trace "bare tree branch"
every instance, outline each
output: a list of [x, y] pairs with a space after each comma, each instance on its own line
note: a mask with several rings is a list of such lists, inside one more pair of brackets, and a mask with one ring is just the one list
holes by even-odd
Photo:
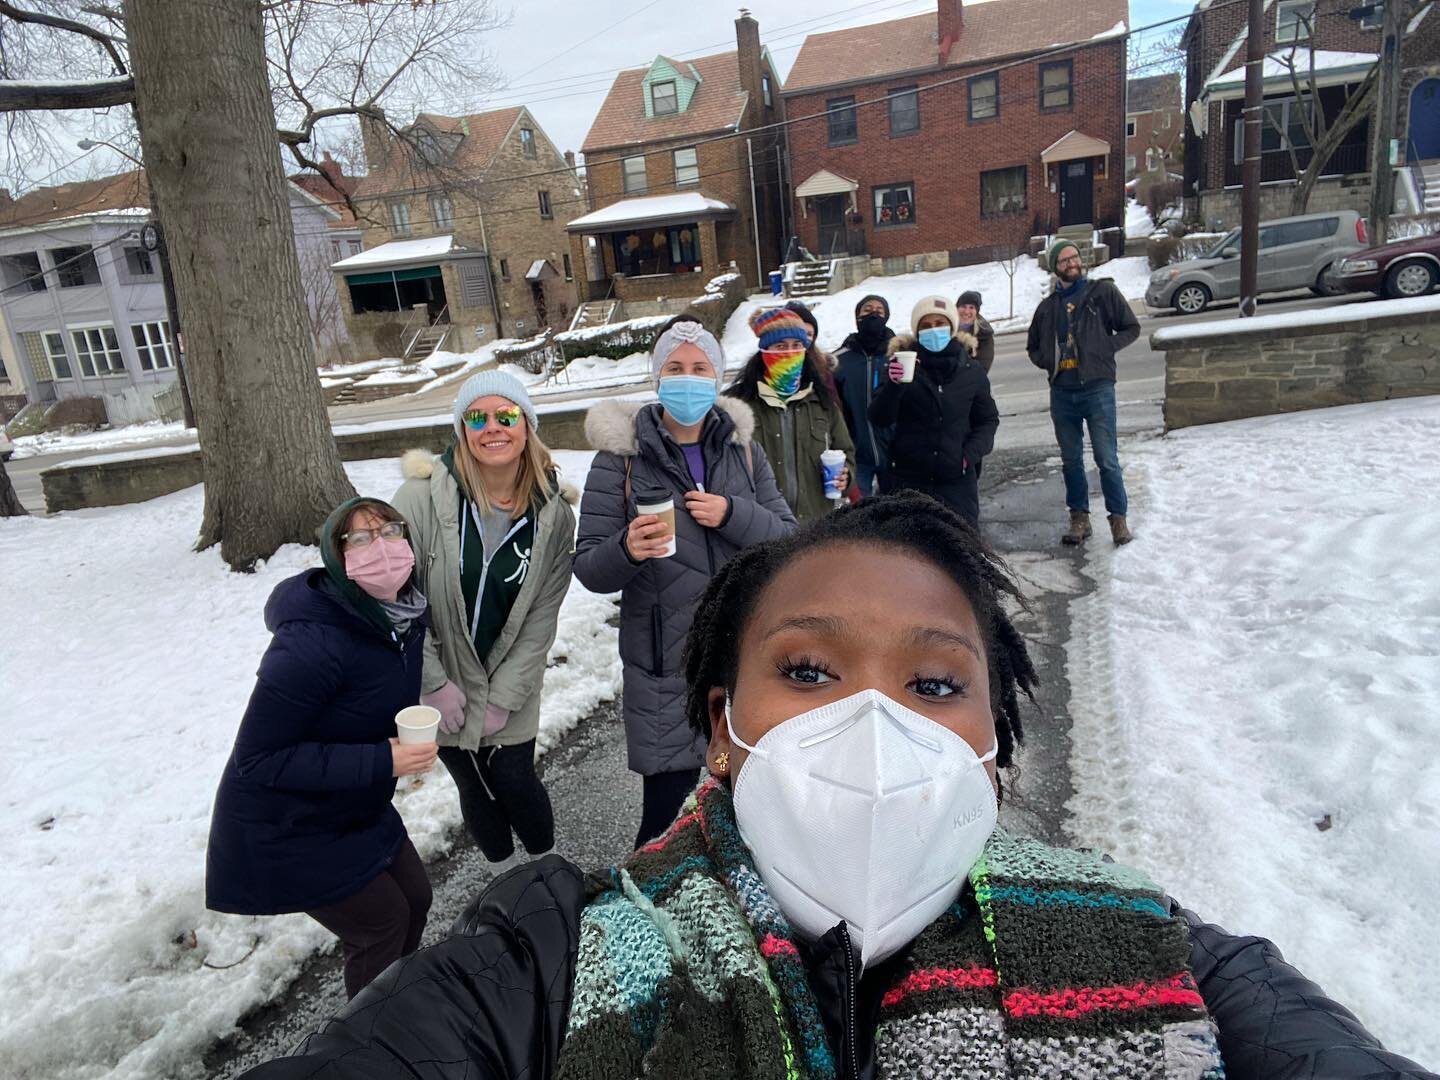
[[121, 78], [62, 84], [53, 84], [8, 80], [0, 82], [0, 111], [17, 111], [95, 109], [130, 104], [135, 98], [134, 78], [126, 76]]
[[[123, 75], [129, 71], [117, 47], [118, 38], [83, 23], [43, 13], [17, 8], [6, 0], [0, 0], [0, 14], [17, 23], [40, 25], [80, 35], [96, 41], [106, 50], [115, 66], [116, 74]], [[61, 109], [66, 106], [53, 106]]]

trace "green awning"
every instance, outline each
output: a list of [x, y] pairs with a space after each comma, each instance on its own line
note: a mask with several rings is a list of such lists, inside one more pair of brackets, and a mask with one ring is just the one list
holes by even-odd
[[438, 266], [398, 269], [398, 270], [346, 275], [346, 280], [349, 285], [390, 284], [401, 281], [418, 280], [429, 278], [442, 278], [442, 269]]
[[425, 267], [402, 269], [394, 271], [394, 276], [397, 281], [416, 280], [428, 278], [442, 278], [442, 272], [438, 265]]
[[375, 284], [388, 284], [394, 281], [393, 272], [386, 272], [346, 275], [346, 281], [350, 286]]

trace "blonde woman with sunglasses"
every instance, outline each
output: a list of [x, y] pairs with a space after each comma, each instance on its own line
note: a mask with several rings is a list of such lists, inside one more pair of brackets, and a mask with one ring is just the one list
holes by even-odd
[[465, 824], [488, 860], [498, 863], [513, 854], [515, 835], [531, 856], [550, 850], [554, 841], [553, 810], [534, 765], [543, 679], [561, 605], [569, 586], [574, 540], [573, 489], [562, 489], [550, 453], [537, 435], [538, 417], [523, 385], [512, 376], [489, 370], [466, 380], [454, 404], [455, 443], [437, 459], [420, 450], [407, 452], [401, 465], [407, 479], [393, 500], [408, 521], [420, 587], [431, 600], [432, 625], [425, 645], [421, 700], [442, 712], [439, 757], [457, 784]]

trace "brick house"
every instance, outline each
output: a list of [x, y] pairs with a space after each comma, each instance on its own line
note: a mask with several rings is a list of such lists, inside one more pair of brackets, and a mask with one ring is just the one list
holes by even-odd
[[[1381, 46], [1381, 17], [1378, 9], [1352, 19], [1352, 0], [1266, 0], [1264, 87], [1266, 122], [1262, 131], [1262, 218], [1288, 215], [1297, 174], [1291, 150], [1303, 171], [1313, 156], [1299, 116], [1291, 69], [1299, 75], [1303, 94], [1308, 94], [1311, 68], [1325, 117], [1334, 118], [1376, 62]], [[1211, 5], [1202, 0], [1188, 22], [1182, 42], [1186, 55], [1186, 103], [1190, 122], [1185, 128], [1184, 181], [1187, 206], [1212, 227], [1229, 227], [1239, 222], [1243, 159], [1242, 116], [1247, 17], [1244, 5]], [[1440, 161], [1440, 15], [1427, 3], [1404, 29], [1401, 57], [1404, 69], [1395, 133], [1407, 162]], [[1312, 211], [1353, 209], [1366, 214], [1370, 201], [1371, 129], [1368, 115], [1350, 132], [1325, 165], [1306, 207]], [[1404, 169], [1397, 171], [1397, 190], [1417, 179]]]
[[435, 324], [446, 349], [466, 352], [498, 337], [528, 337], [548, 327], [567, 327], [576, 299], [564, 220], [582, 197], [572, 158], [558, 150], [525, 106], [459, 117], [422, 113], [397, 137], [380, 116], [361, 119], [368, 172], [353, 189], [365, 249], [332, 265], [350, 333], [362, 355], [400, 355], [426, 323]]
[[1184, 118], [1181, 77], [1178, 73], [1168, 73], [1130, 80], [1127, 90], [1126, 118], [1125, 171], [1127, 180], [1138, 176], [1163, 179], [1168, 172], [1179, 173], [1183, 165]]
[[758, 22], [744, 13], [735, 22], [737, 50], [685, 61], [659, 56], [647, 67], [623, 72], [616, 78], [583, 143], [590, 212], [573, 218], [568, 225], [573, 260], [579, 269], [584, 300], [616, 299], [633, 304], [697, 295], [700, 284], [733, 265], [750, 285], [758, 285], [782, 257], [781, 139], [775, 130], [760, 130], [783, 119], [778, 77], [767, 50], [761, 47]]
[[923, 253], [926, 268], [988, 259], [994, 245], [1022, 245], [1030, 235], [1087, 222], [1102, 227], [1121, 225], [1124, 214], [1123, 176], [1127, 5], [1123, 0], [1057, 6], [1042, 0], [1000, 0], [967, 6], [960, 0], [939, 0], [936, 12], [806, 37], [784, 87], [790, 169], [795, 185], [794, 229], [806, 247], [818, 255], [867, 254], [901, 267]]

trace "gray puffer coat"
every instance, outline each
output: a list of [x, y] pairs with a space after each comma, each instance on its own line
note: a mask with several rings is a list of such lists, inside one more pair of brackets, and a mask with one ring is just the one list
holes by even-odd
[[[621, 592], [620, 652], [623, 665], [623, 703], [630, 769], [645, 775], [697, 768], [703, 761], [704, 741], [689, 728], [684, 713], [686, 689], [680, 659], [697, 601], [715, 571], [742, 548], [792, 532], [797, 523], [778, 488], [765, 452], [753, 441], [754, 417], [747, 403], [722, 397], [705, 421], [700, 440], [706, 468], [704, 491], [730, 497], [730, 510], [722, 525], [711, 530], [700, 525], [684, 511], [684, 493], [695, 490], [682, 450], [662, 424], [660, 405], [616, 401], [597, 404], [586, 418], [586, 435], [597, 453], [585, 486], [574, 559], [574, 574], [591, 592]], [[633, 562], [622, 542], [635, 512], [636, 494], [670, 492], [676, 507], [677, 552], [672, 557]], [[627, 459], [630, 464], [630, 499], [625, 496]]]

